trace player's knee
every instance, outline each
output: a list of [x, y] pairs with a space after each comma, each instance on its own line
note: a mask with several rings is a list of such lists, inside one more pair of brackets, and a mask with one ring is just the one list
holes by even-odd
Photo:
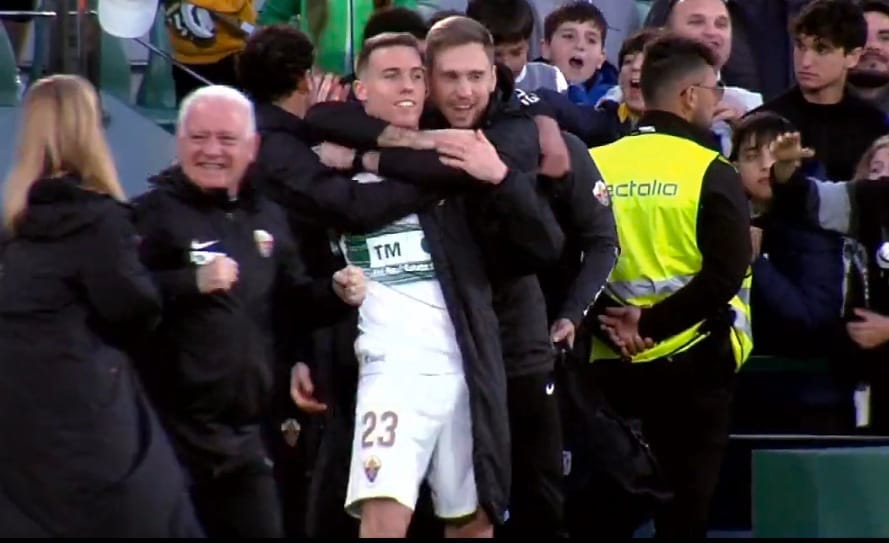
[[483, 509], [479, 508], [474, 515], [470, 516], [465, 519], [448, 524], [446, 528], [446, 537], [451, 538], [493, 538], [494, 533], [492, 524], [489, 517]]
[[405, 538], [411, 520], [412, 512], [409, 508], [392, 499], [371, 499], [364, 502], [361, 507], [361, 538]]

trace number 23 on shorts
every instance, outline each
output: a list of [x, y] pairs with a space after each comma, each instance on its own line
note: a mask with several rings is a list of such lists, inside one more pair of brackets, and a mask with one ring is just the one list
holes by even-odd
[[386, 411], [378, 415], [375, 411], [368, 411], [363, 414], [361, 418], [364, 429], [361, 442], [362, 448], [370, 448], [376, 444], [382, 447], [392, 447], [396, 439], [396, 431], [399, 419], [397, 413], [390, 411]]

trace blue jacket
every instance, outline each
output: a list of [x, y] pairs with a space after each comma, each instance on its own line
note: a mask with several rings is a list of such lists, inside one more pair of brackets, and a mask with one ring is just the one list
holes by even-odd
[[605, 62], [599, 70], [589, 79], [581, 84], [573, 84], [569, 86], [567, 93], [568, 98], [574, 103], [580, 105], [584, 105], [595, 106], [607, 91], [618, 84], [619, 70], [609, 62]]
[[843, 240], [840, 235], [817, 229], [780, 216], [767, 215], [753, 223], [763, 228], [762, 255], [753, 264], [752, 314], [756, 349], [758, 353], [791, 356], [809, 356], [824, 353], [841, 323], [844, 273], [843, 260]]

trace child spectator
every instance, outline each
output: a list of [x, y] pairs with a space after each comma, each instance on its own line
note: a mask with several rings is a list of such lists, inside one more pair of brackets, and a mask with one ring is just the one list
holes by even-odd
[[483, 24], [492, 34], [495, 46], [496, 60], [510, 68], [515, 79], [516, 87], [527, 92], [533, 92], [540, 88], [545, 88], [563, 92], [568, 89], [568, 83], [559, 68], [542, 62], [528, 62], [528, 57], [531, 37], [534, 29], [534, 14], [527, 0], [472, 0], [468, 5], [466, 15]]
[[754, 227], [760, 231], [754, 235], [753, 289], [754, 333], [758, 349], [762, 352], [795, 356], [810, 355], [820, 352], [826, 346], [817, 342], [831, 326], [838, 326], [843, 295], [842, 239], [838, 236], [807, 225], [804, 221], [793, 221], [784, 214], [772, 211], [771, 167], [776, 162], [769, 145], [782, 133], [796, 131], [790, 122], [774, 113], [762, 112], [744, 118], [735, 129], [731, 159], [737, 168], [746, 193], [751, 201]]
[[[796, 130], [789, 121], [773, 113], [764, 112], [744, 117], [735, 128], [732, 159], [737, 168], [745, 191], [750, 199], [753, 213], [751, 233], [754, 249], [752, 299], [752, 318], [756, 353], [794, 357], [819, 357], [827, 355], [834, 362], [845, 362], [855, 352], [844, 338], [845, 334], [842, 312], [845, 303], [855, 306], [862, 293], [860, 287], [865, 264], [853, 261], [859, 244], [836, 233], [823, 231], [797, 215], [784, 212], [777, 201], [774, 205], [770, 171], [776, 159], [770, 147], [780, 134]], [[848, 364], [836, 363], [828, 374], [795, 375], [791, 378], [770, 375], [767, 381], [747, 381], [748, 386], [755, 386], [757, 401], [738, 410], [737, 424], [745, 430], [785, 432], [841, 433], [851, 431], [853, 382], [845, 377], [849, 372]], [[768, 427], [761, 427], [766, 419]]]
[[594, 5], [585, 1], [574, 1], [555, 10], [546, 17], [544, 25], [543, 57], [561, 70], [569, 84], [568, 95], [573, 103], [588, 105], [595, 105], [607, 91], [618, 84], [618, 70], [606, 60], [604, 45], [607, 34], [607, 23], [601, 11]]
[[618, 116], [622, 129], [622, 135], [626, 135], [635, 129], [638, 120], [644, 112], [645, 106], [640, 85], [641, 66], [644, 59], [645, 46], [663, 33], [658, 29], [649, 27], [641, 30], [628, 38], [623, 44], [618, 55], [620, 69], [618, 86], [606, 93], [598, 106], [603, 109], [613, 109]]
[[645, 109], [644, 100], [641, 93], [640, 78], [645, 46], [663, 33], [658, 28], [646, 28], [629, 37], [622, 46], [618, 56], [621, 68], [619, 76], [619, 84], [607, 92], [597, 106], [573, 104], [567, 97], [549, 90], [539, 89], [535, 92], [551, 109], [555, 118], [562, 130], [573, 133], [590, 147], [608, 144], [632, 132]]
[[[615, 66], [619, 64], [617, 54], [622, 43], [642, 27], [643, 10], [639, 10], [638, 2], [623, 0], [586, 0], [598, 7], [608, 23], [608, 32], [604, 42], [607, 60]], [[530, 2], [536, 13], [537, 24], [534, 33], [532, 55], [539, 56], [539, 48], [543, 41], [543, 22], [548, 14], [567, 2], [564, 0], [531, 0]]]

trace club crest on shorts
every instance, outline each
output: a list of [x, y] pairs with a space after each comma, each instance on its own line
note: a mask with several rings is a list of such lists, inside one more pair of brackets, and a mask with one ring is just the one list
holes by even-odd
[[257, 245], [258, 250], [262, 256], [267, 258], [271, 256], [274, 248], [274, 237], [268, 232], [259, 228], [259, 230], [254, 230], [254, 239]]
[[381, 468], [381, 462], [379, 458], [375, 455], [371, 455], [365, 460], [364, 465], [364, 471], [367, 478], [370, 483], [374, 483]]
[[595, 184], [592, 192], [594, 196], [602, 205], [606, 206], [610, 206], [610, 196], [607, 185], [604, 181], [600, 179]]

